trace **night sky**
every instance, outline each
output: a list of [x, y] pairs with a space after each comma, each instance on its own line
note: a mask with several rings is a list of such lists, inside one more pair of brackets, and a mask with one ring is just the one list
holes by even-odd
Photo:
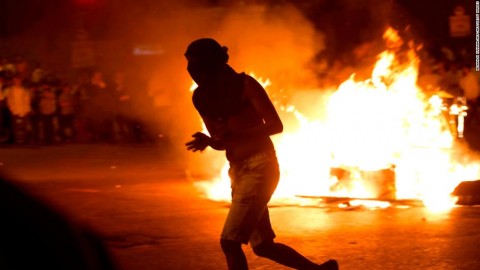
[[[431, 0], [367, 0], [363, 1], [351, 0], [283, 1], [254, 1], [250, 0], [243, 3], [285, 3], [289, 2], [297, 6], [315, 25], [319, 30], [335, 37], [336, 42], [330, 45], [334, 54], [340, 54], [350, 51], [360, 43], [378, 36], [384, 29], [384, 24], [388, 23], [402, 30], [408, 25], [412, 26], [410, 34], [419, 42], [425, 43], [427, 47], [432, 46], [433, 51], [438, 44], [457, 44], [459, 40], [449, 37], [448, 18], [453, 12], [453, 7], [458, 4], [463, 4], [473, 20], [475, 4], [474, 0], [439, 1]], [[124, 28], [126, 33], [131, 26], [128, 22], [118, 23], [134, 12], [138, 15], [143, 13], [161, 17], [163, 13], [168, 11], [172, 1], [138, 0], [21, 0], [16, 1], [6, 0], [0, 0], [0, 38], [8, 39], [24, 32], [43, 20], [47, 26], [43, 28], [50, 40], [54, 43], [57, 36], [73, 28], [77, 22], [78, 11], [84, 9], [86, 13], [84, 23], [93, 39], [104, 39], [117, 38], [122, 33], [119, 29]], [[181, 5], [188, 7], [206, 6], [210, 7], [231, 5], [242, 1], [224, 0], [211, 0], [195, 1], [181, 0], [175, 2], [177, 6]]]

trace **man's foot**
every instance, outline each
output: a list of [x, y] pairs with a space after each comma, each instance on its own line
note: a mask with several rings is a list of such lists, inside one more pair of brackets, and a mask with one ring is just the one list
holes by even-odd
[[337, 270], [339, 269], [338, 264], [336, 260], [329, 260], [321, 265], [320, 264], [318, 269], [321, 270]]

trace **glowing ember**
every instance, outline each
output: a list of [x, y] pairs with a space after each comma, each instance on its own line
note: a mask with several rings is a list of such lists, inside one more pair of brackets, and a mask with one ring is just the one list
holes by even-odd
[[[273, 137], [276, 147], [281, 169], [281, 179], [271, 203], [288, 204], [307, 204], [298, 196], [365, 198], [378, 198], [384, 201], [360, 200], [349, 201], [349, 206], [361, 204], [367, 207], [380, 208], [388, 207], [393, 200], [406, 199], [419, 199], [430, 209], [440, 210], [452, 207], [455, 203], [450, 194], [461, 181], [479, 178], [479, 166], [468, 158], [468, 150], [459, 148], [442, 108], [442, 99], [437, 96], [427, 97], [416, 84], [419, 62], [412, 48], [404, 57], [402, 64], [396, 58], [396, 52], [402, 41], [393, 29], [388, 29], [384, 35], [388, 50], [380, 54], [370, 79], [363, 81], [355, 81], [355, 75], [343, 83], [334, 92], [327, 97], [327, 107], [322, 106], [307, 115], [301, 112], [302, 104], [293, 104], [285, 108], [279, 108], [287, 130], [282, 134]], [[197, 183], [209, 199], [230, 201], [230, 182], [227, 172], [229, 163], [226, 163], [219, 177], [215, 179]], [[270, 80], [259, 80], [266, 87], [270, 84]], [[461, 133], [463, 123], [459, 123], [457, 135]], [[318, 91], [318, 95], [322, 95], [326, 91]], [[454, 106], [449, 110], [456, 110]]]

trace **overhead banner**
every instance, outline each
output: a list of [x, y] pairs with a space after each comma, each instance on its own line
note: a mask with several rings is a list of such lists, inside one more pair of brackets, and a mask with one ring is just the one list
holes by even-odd
[[450, 36], [453, 37], [466, 37], [470, 35], [471, 33], [471, 27], [470, 16], [466, 15], [458, 15], [454, 16], [450, 16]]

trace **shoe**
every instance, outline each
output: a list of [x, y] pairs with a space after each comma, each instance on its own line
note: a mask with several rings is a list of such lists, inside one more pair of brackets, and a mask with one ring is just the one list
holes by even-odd
[[336, 260], [328, 260], [328, 261], [318, 266], [321, 266], [317, 269], [322, 270], [337, 270], [339, 269], [338, 264]]

